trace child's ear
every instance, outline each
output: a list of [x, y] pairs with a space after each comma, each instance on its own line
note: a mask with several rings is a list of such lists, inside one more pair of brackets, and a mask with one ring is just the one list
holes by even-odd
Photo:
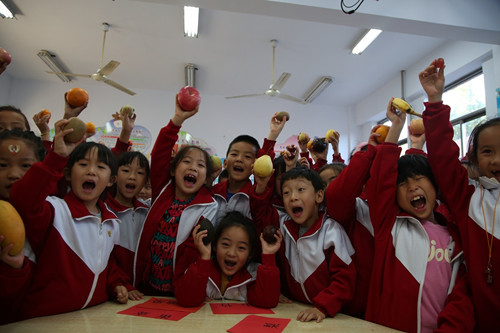
[[111, 176], [109, 181], [107, 185], [107, 187], [109, 187], [113, 186], [117, 179], [117, 177], [118, 176], [115, 175]]
[[324, 190], [322, 189], [320, 190], [319, 190], [315, 193], [316, 201], [317, 204], [321, 204], [323, 202], [324, 198]]
[[223, 169], [226, 169], [227, 165], [227, 159], [228, 158], [224, 159], [223, 164]]

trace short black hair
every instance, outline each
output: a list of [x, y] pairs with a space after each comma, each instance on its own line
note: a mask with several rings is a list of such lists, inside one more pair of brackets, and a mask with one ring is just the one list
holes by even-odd
[[31, 131], [24, 131], [18, 128], [11, 129], [13, 130], [8, 130], [0, 131], [0, 141], [11, 139], [19, 139], [24, 141], [28, 145], [32, 147], [36, 157], [38, 161], [42, 161], [45, 157], [46, 153], [46, 149], [43, 145], [41, 138], [36, 135]]
[[327, 164], [320, 168], [318, 172], [320, 174], [325, 170], [331, 169], [337, 172], [337, 174], [340, 174], [347, 165], [345, 163], [339, 162], [333, 162], [328, 164]]
[[295, 167], [288, 171], [283, 174], [281, 180], [281, 188], [283, 188], [283, 185], [286, 181], [301, 178], [308, 180], [311, 182], [316, 192], [321, 191], [319, 190], [324, 190], [325, 186], [324, 182], [316, 171], [308, 168], [302, 167]]
[[246, 232], [248, 236], [249, 240], [249, 244], [250, 248], [248, 260], [250, 262], [259, 260], [256, 257], [259, 251], [259, 240], [254, 222], [250, 219], [246, 217], [241, 213], [237, 211], [230, 211], [224, 216], [217, 226], [214, 237], [214, 248], [216, 248], [217, 243], [222, 234], [224, 230], [231, 227], [236, 226], [243, 228]]
[[83, 142], [75, 147], [75, 148], [70, 155], [66, 167], [67, 171], [71, 172], [71, 170], [75, 163], [85, 158], [87, 152], [95, 148], [97, 149], [97, 156], [99, 161], [108, 165], [111, 171], [111, 176], [115, 176], [117, 173], [117, 160], [115, 156], [109, 148], [104, 145], [100, 143], [92, 142]]
[[481, 123], [476, 126], [471, 133], [469, 139], [469, 151], [467, 154], [468, 159], [475, 165], [479, 164], [477, 156], [478, 152], [478, 139], [479, 135], [484, 129], [495, 126], [500, 125], [500, 117], [497, 117]]
[[127, 165], [131, 164], [136, 158], [138, 159], [138, 163], [141, 168], [145, 168], [146, 174], [146, 179], [149, 179], [150, 173], [150, 168], [149, 161], [146, 156], [142, 153], [138, 151], [132, 151], [128, 152], [125, 152], [119, 155], [118, 156], [118, 162], [117, 167], [119, 168], [120, 166]]
[[195, 145], [185, 145], [177, 152], [171, 163], [171, 172], [175, 172], [176, 167], [184, 157], [190, 150], [200, 150], [204, 156], [206, 165], [207, 172], [206, 173], [206, 178], [205, 183], [207, 187], [211, 184], [206, 184], [206, 180], [209, 179], [210, 176], [213, 172], [213, 165], [211, 161], [210, 154], [199, 146]]
[[248, 143], [254, 147], [255, 149], [255, 155], [257, 156], [258, 151], [260, 150], [260, 146], [257, 140], [253, 137], [249, 135], [239, 135], [231, 141], [227, 150], [226, 155], [227, 157], [232, 147], [235, 143], [244, 142]]
[[26, 130], [29, 131], [30, 129], [29, 121], [22, 111], [18, 108], [14, 106], [10, 105], [3, 105], [5, 106], [0, 106], [0, 112], [3, 111], [9, 111], [14, 112], [19, 114], [24, 118]]
[[400, 184], [404, 182], [409, 178], [417, 176], [422, 175], [428, 178], [431, 182], [437, 191], [438, 187], [431, 169], [430, 165], [426, 156], [418, 154], [407, 154], [402, 156], [398, 160], [398, 167], [397, 184]]

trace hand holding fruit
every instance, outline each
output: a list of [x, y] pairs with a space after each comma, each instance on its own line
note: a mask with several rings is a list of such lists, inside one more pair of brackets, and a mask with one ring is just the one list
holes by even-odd
[[63, 119], [59, 120], [54, 124], [55, 134], [53, 140], [53, 151], [58, 154], [64, 157], [68, 157], [74, 149], [83, 139], [86, 129], [86, 124], [80, 120], [84, 127], [78, 128], [81, 133], [81, 137], [80, 141], [75, 142], [71, 142], [66, 140], [66, 136], [75, 132], [74, 128], [69, 125], [71, 121], [75, 121], [72, 119], [79, 119], [77, 118], [70, 119]]
[[205, 239], [209, 237], [208, 234], [208, 229], [202, 229], [202, 225], [200, 224], [193, 229], [192, 234], [193, 240], [195, 245], [200, 253], [200, 258], [204, 260], [209, 260], [211, 257], [211, 251], [212, 243], [211, 245], [212, 240], [208, 239], [211, 241], [205, 244]]
[[189, 86], [185, 86], [179, 90], [177, 96], [177, 100], [178, 104], [182, 110], [187, 111], [192, 111], [199, 106], [201, 101], [201, 97], [199, 91], [193, 87]]
[[[175, 100], [175, 110], [174, 115], [171, 120], [177, 126], [181, 126], [185, 120], [193, 116], [198, 112], [199, 108], [199, 104], [189, 111], [186, 110], [180, 105], [179, 100], [179, 94], [177, 94]], [[186, 98], [188, 97], [183, 97]]]
[[[22, 248], [20, 252], [19, 252], [13, 255], [12, 255], [8, 252], [11, 252], [14, 247], [14, 243], [10, 243], [4, 247], [0, 247], [1, 251], [0, 252], [0, 260], [11, 267], [19, 269], [23, 267], [24, 259], [24, 252]], [[0, 244], [4, 242], [5, 238], [3, 235], [0, 235]]]
[[263, 155], [256, 159], [253, 165], [253, 170], [255, 185], [256, 183], [255, 191], [258, 195], [264, 192], [273, 172], [273, 163], [269, 155]]
[[7, 67], [11, 62], [12, 59], [11, 56], [5, 49], [1, 48], [0, 49], [0, 74], [1, 74], [5, 71]]
[[281, 111], [274, 114], [271, 119], [270, 124], [270, 131], [268, 135], [267, 139], [275, 142], [279, 135], [282, 131], [285, 125], [285, 124], [289, 118], [289, 114], [285, 111]]
[[89, 101], [88, 93], [84, 90], [80, 88], [73, 88], [64, 94], [65, 106], [64, 119], [68, 119], [72, 117], [78, 117], [83, 110], [88, 106], [88, 99]]
[[273, 225], [269, 225], [264, 228], [262, 234], [261, 232], [260, 238], [262, 249], [262, 254], [275, 254], [280, 248], [283, 237], [282, 232]]
[[51, 114], [49, 110], [45, 109], [33, 115], [33, 120], [36, 125], [40, 131], [41, 135], [42, 135], [42, 139], [46, 139], [48, 138], [43, 138], [44, 135], [50, 134], [50, 128], [48, 124], [51, 117]]

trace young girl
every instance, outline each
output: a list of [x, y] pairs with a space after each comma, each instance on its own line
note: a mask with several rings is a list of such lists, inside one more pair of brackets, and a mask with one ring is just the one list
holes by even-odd
[[262, 265], [255, 262], [259, 247], [256, 230], [252, 221], [239, 212], [235, 211], [227, 214], [218, 225], [213, 242], [213, 249], [214, 255], [212, 260], [212, 243], [204, 244], [203, 239], [208, 235], [206, 230], [199, 232], [200, 225], [196, 226], [192, 234], [194, 242], [200, 253], [200, 258], [189, 266], [183, 275], [174, 280], [175, 296], [180, 305], [188, 307], [198, 306], [206, 299], [220, 299], [246, 301], [250, 304], [258, 307], [269, 308], [275, 307], [278, 303], [280, 292], [279, 270], [275, 262], [275, 254], [280, 247], [282, 237], [280, 232], [275, 236], [276, 242], [272, 244], [266, 243], [261, 233], [260, 240], [262, 247]]
[[212, 164], [209, 154], [198, 146], [186, 146], [179, 150], [172, 161], [172, 151], [178, 137], [178, 133], [184, 121], [197, 113], [198, 108], [192, 111], [183, 111], [176, 101], [175, 113], [167, 126], [161, 129], [151, 155], [152, 206], [141, 231], [134, 264], [134, 285], [142, 292], [148, 294], [173, 296], [172, 280], [177, 269], [182, 274], [189, 265], [197, 259], [199, 253], [194, 244], [191, 235], [193, 229], [203, 217], [213, 221], [217, 211], [217, 203], [212, 197], [207, 186], [208, 175], [212, 173]]
[[0, 106], [0, 131], [7, 130], [11, 130], [16, 128], [20, 129], [24, 131], [30, 131], [30, 126], [28, 121], [26, 117], [21, 110], [13, 106], [9, 105]]
[[491, 332], [500, 326], [500, 243], [499, 239], [500, 225], [500, 143], [500, 118], [495, 118], [477, 126], [471, 133], [469, 159], [480, 172], [479, 180], [470, 179], [466, 169], [461, 166], [459, 159], [459, 149], [453, 140], [453, 129], [450, 122], [450, 107], [442, 103], [442, 97], [444, 86], [444, 68], [437, 69], [433, 62], [418, 77], [428, 97], [425, 110], [423, 114], [429, 159], [444, 199], [455, 219], [461, 234], [465, 259], [467, 265], [476, 319], [475, 332]]
[[[116, 161], [110, 150], [101, 144], [93, 143], [66, 143], [63, 137], [73, 129], [63, 129], [69, 120], [61, 120], [56, 123], [53, 149], [42, 162], [34, 164], [23, 177], [15, 183], [11, 189], [10, 201], [20, 214], [24, 221], [27, 237], [37, 258], [37, 265], [30, 288], [24, 301], [19, 315], [21, 319], [76, 310], [104, 302], [115, 296], [120, 303], [127, 303], [127, 291], [124, 285], [127, 277], [116, 265], [111, 253], [119, 241], [119, 220], [100, 199], [106, 188], [112, 185], [112, 178], [116, 173]], [[71, 183], [71, 189], [63, 199], [49, 195], [55, 192], [58, 180], [64, 176]]]
[[405, 121], [405, 113], [398, 114], [392, 105], [392, 98], [388, 104], [386, 115], [392, 123], [385, 142], [377, 146], [366, 187], [370, 216], [374, 232], [374, 246], [373, 263], [366, 309], [366, 319], [387, 326], [407, 332], [430, 332], [434, 330], [456, 332], [458, 326], [462, 332], [471, 332], [474, 321], [471, 303], [467, 293], [466, 279], [457, 230], [449, 221], [446, 215], [440, 214], [436, 208], [437, 188], [433, 175], [426, 157], [419, 154], [411, 154], [400, 157], [401, 148], [396, 145]]
[[[118, 170], [115, 183], [106, 198], [106, 202], [109, 207], [117, 216], [121, 220], [120, 229], [120, 247], [117, 248], [116, 255], [117, 264], [130, 278], [130, 283], [132, 282], [134, 257], [137, 246], [139, 235], [149, 210], [149, 206], [137, 198], [139, 193], [145, 185], [146, 181], [149, 177], [149, 162], [145, 155], [139, 152], [126, 152], [118, 156]], [[127, 285], [129, 299], [134, 300], [141, 299], [143, 295], [130, 284]]]

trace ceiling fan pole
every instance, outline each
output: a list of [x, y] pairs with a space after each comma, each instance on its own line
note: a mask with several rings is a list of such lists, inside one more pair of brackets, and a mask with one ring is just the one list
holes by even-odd
[[101, 59], [99, 69], [101, 69], [103, 65], [104, 49], [105, 44], [106, 34], [109, 29], [109, 24], [105, 22], [102, 23], [103, 27], [104, 34], [103, 39], [103, 41], [101, 53]]
[[271, 42], [273, 51], [272, 68], [272, 79], [271, 86], [273, 86], [275, 81], [275, 52], [277, 40], [276, 39], [272, 39]]

